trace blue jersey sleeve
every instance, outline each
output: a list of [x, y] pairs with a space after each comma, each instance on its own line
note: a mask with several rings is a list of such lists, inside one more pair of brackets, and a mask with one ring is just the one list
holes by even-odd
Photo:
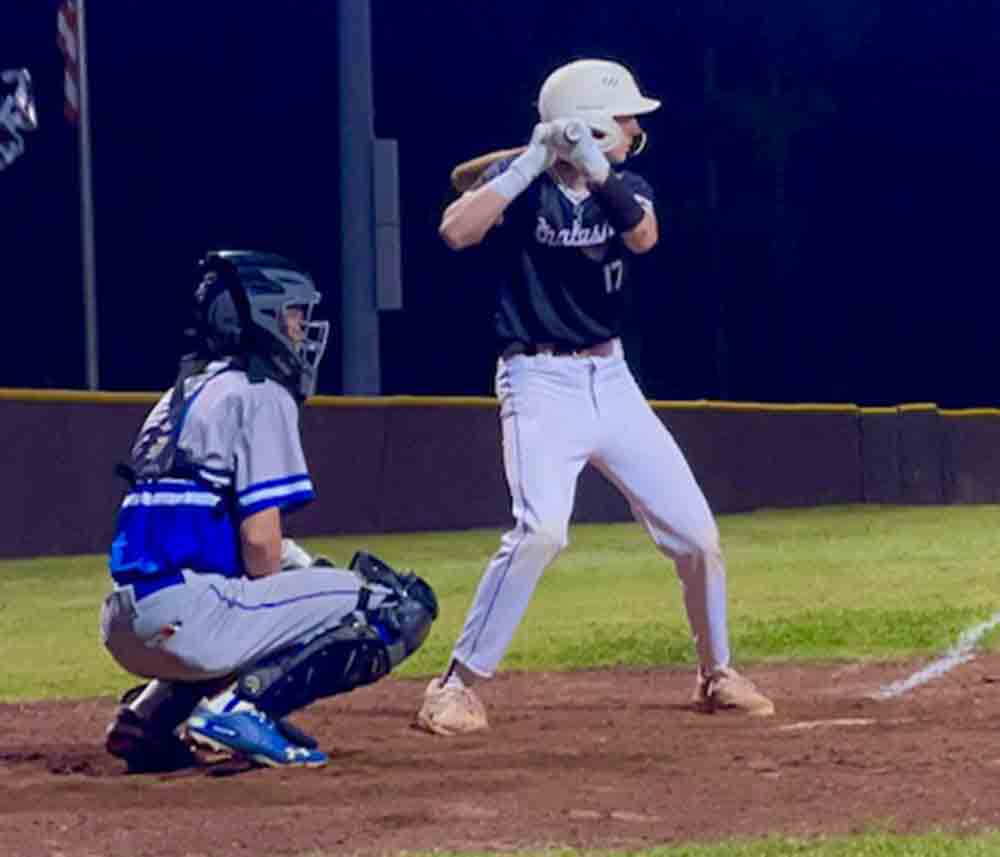
[[252, 393], [248, 400], [246, 418], [243, 422], [236, 447], [236, 493], [239, 519], [243, 519], [272, 506], [288, 512], [309, 502], [314, 498], [313, 486], [307, 471], [299, 433], [297, 408], [291, 396], [275, 382], [268, 381], [251, 387]]

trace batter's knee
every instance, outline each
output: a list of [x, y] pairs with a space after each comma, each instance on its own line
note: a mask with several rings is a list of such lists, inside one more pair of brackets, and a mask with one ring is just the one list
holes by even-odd
[[521, 550], [530, 552], [547, 564], [555, 559], [558, 554], [568, 545], [568, 534], [566, 528], [545, 525], [525, 529], [521, 534]]
[[674, 557], [676, 567], [681, 578], [687, 580], [692, 576], [697, 577], [725, 576], [725, 569], [724, 560], [718, 538], [690, 542], [686, 548]]
[[692, 531], [681, 533], [665, 533], [655, 539], [660, 550], [675, 561], [692, 561], [710, 566], [722, 562], [722, 552], [718, 530], [713, 521], [710, 525]]

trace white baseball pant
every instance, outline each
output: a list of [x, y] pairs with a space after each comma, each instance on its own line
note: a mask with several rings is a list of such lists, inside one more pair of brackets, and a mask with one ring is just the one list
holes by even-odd
[[520, 355], [497, 362], [496, 391], [500, 404], [505, 472], [512, 497], [514, 527], [503, 536], [500, 547], [486, 568], [452, 656], [477, 675], [492, 677], [504, 656], [542, 572], [568, 543], [568, 531], [578, 476], [589, 461], [625, 495], [634, 514], [661, 551], [674, 560], [700, 667], [707, 672], [729, 665], [725, 569], [715, 519], [680, 449], [641, 393], [616, 341], [611, 356]]

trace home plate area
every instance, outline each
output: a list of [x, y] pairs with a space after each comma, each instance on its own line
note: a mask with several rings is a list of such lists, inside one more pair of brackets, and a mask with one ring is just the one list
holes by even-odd
[[898, 696], [879, 697], [878, 691], [921, 670], [924, 662], [751, 665], [742, 670], [776, 701], [777, 715], [767, 718], [694, 711], [689, 702], [695, 676], [690, 668], [592, 670], [568, 673], [505, 673], [477, 687], [492, 719], [490, 732], [455, 738], [432, 737], [411, 726], [426, 680], [392, 679], [322, 702], [292, 717], [332, 756], [326, 768], [281, 770], [222, 763], [163, 774], [127, 774], [123, 763], [105, 754], [101, 736], [116, 706], [113, 698], [0, 705], [0, 841], [7, 857], [139, 854], [149, 857], [299, 853], [320, 850], [371, 855], [426, 850], [505, 850], [534, 847], [622, 848], [772, 835], [804, 837], [879, 830], [908, 833], [942, 829], [965, 833], [1000, 826], [1000, 743], [1000, 655], [978, 656]]

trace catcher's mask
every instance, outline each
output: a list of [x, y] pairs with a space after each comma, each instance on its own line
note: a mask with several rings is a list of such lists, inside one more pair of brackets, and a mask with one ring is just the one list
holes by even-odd
[[315, 393], [317, 369], [326, 347], [330, 328], [328, 321], [312, 320], [313, 311], [322, 298], [308, 273], [281, 256], [251, 251], [212, 251], [199, 262], [199, 281], [195, 291], [195, 331], [201, 350], [210, 356], [232, 355], [246, 359], [252, 371], [258, 365], [264, 374], [283, 384], [301, 401]]
[[[609, 152], [622, 144], [626, 138], [616, 117], [632, 117], [655, 111], [661, 102], [647, 97], [641, 93], [631, 72], [621, 64], [607, 60], [583, 59], [572, 62], [557, 69], [548, 76], [541, 86], [538, 99], [538, 110], [542, 121], [574, 117], [582, 119], [589, 125], [602, 151]], [[644, 131], [633, 139], [628, 155], [638, 155], [645, 147], [647, 139]]]

